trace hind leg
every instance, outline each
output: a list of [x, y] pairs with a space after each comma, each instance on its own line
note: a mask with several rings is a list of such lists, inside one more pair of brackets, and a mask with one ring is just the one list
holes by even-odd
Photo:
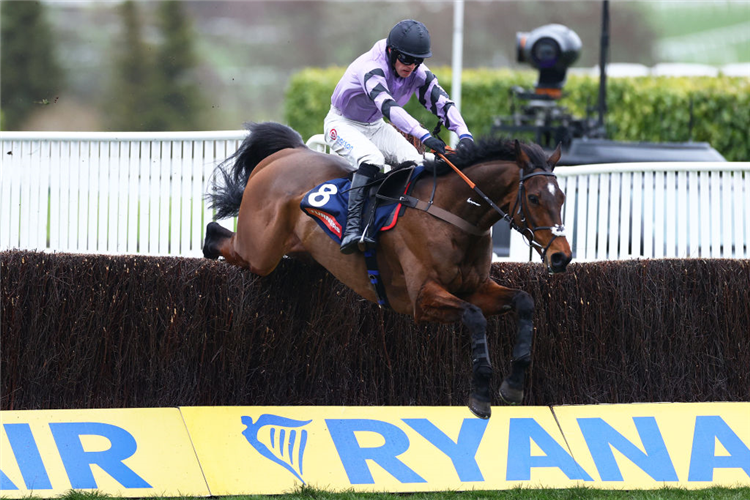
[[207, 226], [203, 249], [203, 253], [205, 258], [216, 260], [221, 256], [229, 263], [235, 265], [247, 268], [250, 264], [242, 258], [234, 249], [233, 239], [235, 238], [235, 233], [215, 222], [210, 222]]
[[[275, 217], [255, 220], [249, 217], [244, 217], [241, 209], [238, 222], [237, 231], [233, 232], [214, 222], [209, 223], [206, 229], [203, 251], [206, 258], [217, 259], [220, 255], [228, 263], [245, 268], [260, 276], [265, 276], [271, 273], [278, 265], [285, 254], [296, 251], [304, 250], [295, 234], [288, 226], [288, 222], [291, 218], [287, 212], [287, 207], [278, 207], [273, 213]], [[299, 201], [291, 205], [298, 207]]]
[[203, 250], [204, 257], [209, 259], [216, 260], [222, 255], [220, 249], [223, 242], [230, 239], [234, 234], [234, 233], [215, 222], [210, 222], [206, 228]]

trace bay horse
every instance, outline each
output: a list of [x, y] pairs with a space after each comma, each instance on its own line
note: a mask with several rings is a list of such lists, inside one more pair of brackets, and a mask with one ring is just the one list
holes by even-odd
[[[560, 156], [560, 147], [548, 158], [540, 146], [498, 139], [483, 139], [472, 147], [448, 153], [445, 158], [461, 170], [458, 176], [445, 167], [446, 160], [424, 161], [427, 169], [442, 171], [416, 181], [412, 194], [464, 221], [459, 227], [420, 209], [406, 209], [394, 228], [380, 233], [377, 250], [379, 270], [390, 307], [397, 312], [413, 316], [415, 322], [463, 323], [471, 335], [472, 389], [467, 406], [479, 418], [491, 417], [491, 366], [487, 344], [487, 317], [513, 311], [517, 316], [517, 332], [512, 355], [510, 375], [502, 382], [498, 395], [507, 403], [518, 404], [523, 400], [525, 372], [531, 361], [533, 300], [525, 291], [503, 287], [490, 278], [492, 255], [491, 227], [504, 216], [537, 249], [550, 273], [564, 272], [572, 254], [561, 223], [561, 207], [565, 198], [552, 171]], [[310, 256], [361, 297], [377, 303], [378, 297], [369, 278], [363, 253], [341, 254], [338, 244], [299, 208], [302, 199], [314, 187], [329, 180], [346, 177], [352, 172], [348, 162], [339, 156], [310, 150], [296, 131], [284, 125], [270, 122], [246, 124], [249, 134], [236, 152], [215, 169], [212, 191], [206, 196], [218, 219], [238, 215], [236, 233], [212, 221], [207, 227], [203, 251], [207, 259], [222, 257], [229, 263], [245, 268], [262, 277], [272, 272], [284, 256]]]

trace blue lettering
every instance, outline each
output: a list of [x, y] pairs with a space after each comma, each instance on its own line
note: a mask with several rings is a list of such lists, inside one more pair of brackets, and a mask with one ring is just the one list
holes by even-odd
[[[403, 431], [394, 425], [381, 421], [366, 419], [326, 419], [330, 434], [351, 484], [373, 484], [374, 481], [367, 464], [367, 460], [372, 460], [402, 483], [422, 483], [426, 481], [396, 457], [409, 449], [409, 439]], [[364, 448], [359, 445], [355, 433], [364, 431], [378, 433], [385, 439], [385, 443], [379, 447]]]
[[[152, 488], [149, 484], [122, 462], [136, 453], [137, 444], [133, 436], [122, 428], [109, 424], [90, 422], [79, 423], [49, 423], [50, 427], [73, 489], [96, 489], [97, 485], [90, 466], [95, 464], [126, 488]], [[80, 438], [83, 435], [94, 435], [104, 437], [110, 441], [111, 446], [108, 450], [96, 452], [84, 451]]]
[[646, 453], [643, 452], [631, 442], [600, 418], [581, 418], [577, 419], [580, 428], [596, 466], [603, 481], [623, 481], [622, 475], [614, 456], [613, 448], [619, 451], [656, 481], [678, 481], [677, 475], [656, 421], [654, 417], [632, 417]]
[[18, 488], [2, 470], [0, 470], [0, 490], [18, 490]]
[[[532, 418], [511, 418], [509, 428], [508, 452], [506, 478], [509, 481], [531, 479], [531, 467], [557, 467], [570, 479], [592, 481], [592, 479], [580, 465]], [[531, 456], [531, 440], [533, 440], [545, 454], [545, 456]]]
[[[689, 468], [688, 481], [712, 481], [714, 468], [741, 468], [750, 478], [750, 450], [720, 416], [697, 416], [695, 425], [690, 464]], [[717, 438], [730, 455], [728, 456], [715, 456], [715, 444]]]
[[453, 442], [450, 438], [433, 424], [426, 419], [403, 419], [404, 422], [421, 435], [450, 458], [461, 482], [480, 481], [485, 481], [476, 461], [475, 457], [489, 420], [473, 419], [464, 419], [457, 441]]
[[[29, 424], [23, 423], [16, 424], [4, 424], [3, 426], [8, 438], [11, 447], [25, 484], [27, 490], [35, 490], [52, 489], [52, 487], [39, 451], [31, 431]], [[2, 489], [6, 489], [4, 479]], [[14, 484], [12, 489], [17, 489]]]

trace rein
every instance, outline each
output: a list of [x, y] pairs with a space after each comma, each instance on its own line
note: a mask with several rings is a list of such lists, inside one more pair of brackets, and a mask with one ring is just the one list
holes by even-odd
[[[545, 171], [533, 172], [521, 177], [519, 184], [518, 195], [511, 211], [514, 212], [518, 206], [518, 212], [521, 216], [523, 227], [519, 226], [510, 215], [506, 213], [478, 188], [475, 183], [471, 180], [449, 160], [442, 153], [435, 153], [451, 167], [468, 186], [472, 189], [500, 215], [502, 219], [506, 220], [513, 229], [524, 235], [529, 242], [530, 246], [534, 246], [540, 250], [542, 262], [544, 261], [547, 251], [557, 237], [564, 235], [564, 226], [560, 225], [550, 226], [535, 226], [531, 220], [527, 220], [523, 195], [525, 189], [524, 182], [531, 177], [540, 176], [546, 176], [557, 177], [554, 173]], [[550, 230], [553, 236], [549, 243], [544, 247], [535, 240], [535, 232], [541, 230]]]

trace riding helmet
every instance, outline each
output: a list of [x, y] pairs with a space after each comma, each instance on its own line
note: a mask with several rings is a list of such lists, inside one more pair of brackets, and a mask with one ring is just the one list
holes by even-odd
[[391, 30], [387, 39], [387, 46], [403, 54], [417, 58], [428, 58], [432, 56], [430, 35], [424, 24], [416, 20], [408, 19], [398, 22]]

